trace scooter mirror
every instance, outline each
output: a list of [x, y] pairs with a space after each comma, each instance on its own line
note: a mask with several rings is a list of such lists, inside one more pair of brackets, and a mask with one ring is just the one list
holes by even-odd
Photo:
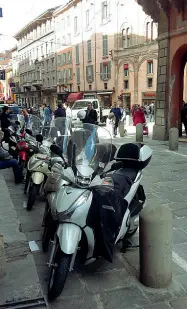
[[41, 134], [37, 134], [36, 137], [36, 141], [40, 143], [44, 142], [43, 141], [43, 136]]
[[50, 148], [51, 152], [52, 152], [57, 155], [61, 157], [62, 157], [62, 153], [63, 153], [61, 148], [59, 146], [55, 145], [51, 145]]

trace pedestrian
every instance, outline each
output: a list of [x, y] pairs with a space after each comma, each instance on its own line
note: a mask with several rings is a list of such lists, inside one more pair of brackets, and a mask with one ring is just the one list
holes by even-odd
[[58, 107], [54, 113], [54, 117], [56, 118], [61, 117], [66, 117], [66, 111], [64, 107], [63, 107], [61, 103], [60, 104], [59, 102]]
[[111, 110], [110, 109], [110, 113], [113, 113], [115, 118], [114, 117], [113, 132], [115, 138], [117, 134], [117, 128], [118, 130], [119, 123], [122, 117], [122, 112], [120, 108], [118, 107], [116, 102], [114, 102], [114, 104]]
[[[19, 165], [17, 161], [18, 160], [13, 159], [12, 156], [10, 156], [9, 152], [4, 150], [2, 147], [1, 145], [0, 148], [0, 169], [3, 169], [12, 168], [14, 175], [16, 185], [22, 182], [24, 178], [21, 167]], [[4, 132], [0, 130], [0, 145], [4, 137]]]
[[66, 113], [66, 117], [72, 118], [72, 113], [71, 108], [70, 108], [68, 103], [66, 102], [65, 101], [64, 106]]
[[50, 128], [52, 118], [51, 115], [50, 111], [46, 104], [43, 104], [44, 115], [44, 119], [43, 124], [44, 127], [42, 131], [42, 135], [46, 138], [48, 137], [48, 135]]
[[8, 106], [4, 106], [2, 109], [3, 111], [0, 117], [1, 123], [1, 128], [4, 133], [4, 137], [3, 139], [7, 144], [9, 141], [9, 135], [8, 128], [11, 124], [9, 117], [9, 108]]
[[187, 103], [184, 102], [183, 105], [183, 107], [181, 111], [181, 121], [183, 124], [185, 128], [185, 132], [187, 137]]
[[153, 122], [154, 120], [154, 104], [152, 104], [154, 103], [150, 104], [149, 109], [150, 118], [150, 122]]
[[30, 118], [29, 114], [25, 108], [23, 111], [22, 109], [22, 114], [24, 117], [25, 123], [25, 127], [26, 129], [30, 129]]
[[89, 102], [87, 106], [87, 109], [85, 117], [83, 121], [83, 123], [94, 124], [98, 125], [96, 124], [98, 124], [97, 119], [97, 114], [96, 110], [93, 107], [92, 103]]
[[39, 109], [39, 113], [42, 120], [44, 117], [44, 109], [42, 105], [41, 105]]
[[133, 126], [136, 126], [138, 124], [144, 124], [146, 123], [145, 116], [143, 109], [142, 109], [139, 107], [137, 107], [134, 112], [133, 115]]

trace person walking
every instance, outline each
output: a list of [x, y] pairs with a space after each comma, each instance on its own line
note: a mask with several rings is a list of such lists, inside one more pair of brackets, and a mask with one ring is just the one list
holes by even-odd
[[66, 113], [66, 117], [72, 118], [72, 113], [71, 108], [70, 108], [68, 103], [66, 102], [65, 101], [64, 106]]
[[25, 127], [26, 129], [30, 129], [30, 118], [29, 114], [25, 108], [23, 111], [22, 109], [22, 114], [24, 117], [25, 123]]
[[183, 107], [181, 111], [181, 121], [183, 124], [185, 129], [186, 137], [187, 135], [187, 103], [184, 102], [183, 105]]
[[60, 104], [59, 102], [58, 107], [54, 113], [54, 117], [56, 118], [61, 117], [66, 117], [66, 111], [64, 107], [63, 107], [61, 103]]
[[93, 107], [92, 103], [88, 103], [86, 114], [85, 119], [84, 117], [83, 123], [97, 124], [97, 113], [95, 109]]
[[119, 123], [122, 117], [122, 110], [118, 107], [116, 102], [114, 102], [114, 104], [111, 110], [110, 109], [110, 113], [113, 113], [115, 118], [114, 117], [113, 132], [115, 138], [117, 134], [117, 128], [118, 130]]
[[[16, 159], [13, 159], [12, 156], [10, 156], [9, 152], [4, 150], [1, 145], [0, 147], [0, 169], [3, 169], [12, 168], [14, 175], [15, 183], [18, 184], [22, 182], [24, 178], [22, 171], [22, 170], [19, 165]], [[0, 130], [0, 145], [4, 137], [4, 132]]]
[[133, 114], [133, 126], [136, 126], [138, 124], [144, 124], [146, 123], [144, 111], [139, 107], [137, 108], [136, 109]]
[[150, 104], [149, 109], [150, 118], [150, 122], [154, 122], [154, 104], [152, 104], [154, 103]]

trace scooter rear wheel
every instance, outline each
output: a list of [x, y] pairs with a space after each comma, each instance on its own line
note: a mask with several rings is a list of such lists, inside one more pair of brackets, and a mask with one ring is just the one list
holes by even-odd
[[69, 270], [72, 255], [67, 255], [60, 251], [60, 250], [61, 249], [57, 250], [56, 255], [54, 261], [54, 265], [51, 270], [50, 275], [48, 287], [48, 299], [49, 301], [53, 301], [55, 299], [62, 293], [67, 277]]
[[33, 185], [31, 186], [28, 198], [27, 206], [27, 210], [30, 211], [33, 207], [36, 200], [36, 198], [38, 194], [40, 186], [40, 185], [35, 184], [31, 184]]

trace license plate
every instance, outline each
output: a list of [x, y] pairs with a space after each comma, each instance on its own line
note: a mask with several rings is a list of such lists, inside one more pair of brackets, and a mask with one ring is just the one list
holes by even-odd
[[12, 146], [11, 149], [15, 151], [16, 149], [16, 147]]

